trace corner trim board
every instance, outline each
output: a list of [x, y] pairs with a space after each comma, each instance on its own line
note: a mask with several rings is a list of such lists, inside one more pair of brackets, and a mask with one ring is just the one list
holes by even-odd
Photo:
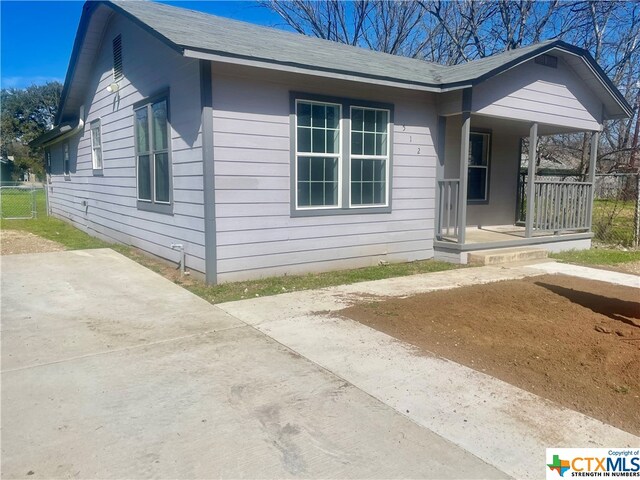
[[199, 63], [200, 75], [202, 143], [203, 179], [204, 201], [204, 226], [205, 248], [205, 275], [207, 284], [217, 284], [217, 249], [215, 203], [215, 166], [214, 157], [213, 114], [212, 67], [211, 61], [201, 59]]

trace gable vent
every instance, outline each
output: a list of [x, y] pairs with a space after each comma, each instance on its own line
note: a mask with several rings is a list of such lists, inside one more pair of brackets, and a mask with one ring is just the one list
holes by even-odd
[[535, 58], [535, 63], [538, 64], [552, 68], [557, 68], [558, 60], [558, 58], [554, 56], [546, 54], [544, 54]]
[[122, 44], [121, 35], [119, 35], [114, 38], [113, 43], [113, 74], [114, 82], [117, 82], [123, 78], [122, 52]]

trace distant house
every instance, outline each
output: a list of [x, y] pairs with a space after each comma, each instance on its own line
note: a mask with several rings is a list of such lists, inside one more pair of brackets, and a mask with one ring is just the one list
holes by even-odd
[[12, 182], [15, 165], [13, 156], [0, 156], [0, 182], [3, 183]]
[[[447, 67], [234, 21], [154, 2], [86, 2], [79, 26], [55, 128], [34, 142], [46, 146], [52, 212], [91, 234], [130, 245], [175, 262], [180, 256], [170, 245], [183, 244], [188, 267], [214, 282], [372, 265], [382, 260], [392, 262], [436, 258], [464, 263], [470, 250], [537, 244], [552, 250], [589, 247], [595, 149], [588, 181], [559, 184], [538, 179], [521, 186], [526, 193], [526, 219], [519, 225], [517, 201], [521, 139], [563, 132], [592, 132], [595, 147], [604, 120], [628, 117], [632, 108], [587, 52], [559, 41], [549, 41], [457, 66]], [[536, 158], [531, 155], [528, 178], [533, 178]]]

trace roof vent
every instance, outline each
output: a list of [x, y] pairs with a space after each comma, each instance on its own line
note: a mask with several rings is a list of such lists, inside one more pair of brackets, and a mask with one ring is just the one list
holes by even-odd
[[114, 38], [113, 43], [113, 76], [114, 82], [117, 82], [123, 78], [122, 53], [122, 44], [121, 35], [119, 35]]
[[554, 56], [546, 54], [542, 54], [544, 55], [537, 56], [535, 59], [535, 63], [541, 65], [546, 66], [552, 68], [557, 68], [558, 60], [558, 58]]

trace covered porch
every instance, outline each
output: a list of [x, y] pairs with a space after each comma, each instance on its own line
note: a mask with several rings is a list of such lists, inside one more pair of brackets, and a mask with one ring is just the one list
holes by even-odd
[[[542, 247], [550, 251], [590, 247], [593, 189], [599, 130], [577, 129], [565, 126], [487, 116], [469, 111], [440, 119], [439, 163], [437, 168], [435, 258], [466, 264], [467, 253], [479, 250], [529, 246]], [[590, 138], [589, 164], [587, 173], [574, 182], [537, 176], [537, 146], [541, 136], [570, 132], [587, 132]]]
[[[477, 76], [467, 83], [440, 95], [437, 104], [439, 119], [437, 141], [434, 253], [435, 258], [464, 263], [469, 252], [511, 247], [536, 246], [552, 251], [587, 248], [591, 245], [592, 212], [598, 143], [605, 120], [628, 117], [632, 111], [630, 106], [588, 53], [560, 43], [529, 51], [528, 55], [516, 58], [513, 54], [506, 54], [510, 61], [498, 65], [487, 59], [476, 62]], [[542, 136], [585, 132], [589, 141], [583, 144], [588, 151], [588, 166], [575, 178], [550, 178], [537, 175], [539, 141]]]

